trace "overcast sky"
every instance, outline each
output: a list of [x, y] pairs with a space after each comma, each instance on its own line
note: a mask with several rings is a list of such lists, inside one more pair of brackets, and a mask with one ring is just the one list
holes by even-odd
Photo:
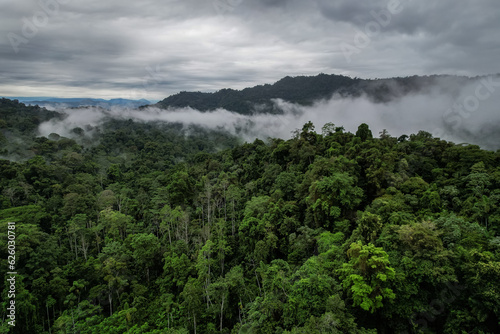
[[358, 0], [144, 0], [140, 1], [98, 0], [0, 0], [0, 96], [39, 96], [161, 99], [180, 91], [214, 91], [225, 87], [239, 89], [265, 83], [272, 83], [287, 75], [343, 74], [354, 77], [369, 78], [434, 74], [484, 75], [500, 72], [500, 1], [496, 0]]

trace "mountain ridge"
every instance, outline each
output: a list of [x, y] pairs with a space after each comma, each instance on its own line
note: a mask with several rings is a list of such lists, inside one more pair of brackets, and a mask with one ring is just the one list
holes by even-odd
[[400, 97], [411, 92], [418, 92], [436, 84], [441, 80], [448, 80], [463, 84], [474, 78], [471, 77], [439, 74], [441, 75], [398, 77], [379, 79], [367, 79], [353, 78], [341, 75], [321, 73], [315, 76], [287, 76], [271, 84], [259, 85], [238, 90], [226, 88], [213, 92], [194, 92], [182, 91], [166, 98], [153, 105], [162, 109], [175, 108], [184, 108], [188, 107], [202, 111], [208, 111], [215, 110], [220, 108], [243, 114], [262, 113], [280, 113], [272, 103], [272, 99], [281, 99], [301, 105], [311, 105], [316, 101], [330, 98], [335, 94], [345, 97], [358, 97], [364, 94], [375, 102], [387, 102], [395, 98]]
[[11, 100], [17, 100], [22, 103], [33, 106], [38, 105], [41, 107], [53, 106], [58, 107], [65, 107], [74, 108], [90, 106], [96, 106], [106, 108], [110, 108], [113, 106], [120, 106], [133, 108], [137, 108], [141, 106], [151, 104], [151, 102], [145, 99], [135, 100], [119, 98], [109, 99], [109, 100], [98, 98], [68, 98], [46, 97], [4, 97]]

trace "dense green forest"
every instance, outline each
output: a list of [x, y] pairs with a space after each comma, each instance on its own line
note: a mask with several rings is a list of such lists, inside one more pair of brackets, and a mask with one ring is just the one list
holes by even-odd
[[[355, 133], [348, 132], [339, 124], [328, 123], [319, 131], [309, 121], [288, 140], [274, 138], [244, 142], [222, 131], [209, 131], [202, 128], [185, 128], [180, 124], [145, 123], [109, 119], [89, 139], [76, 127], [72, 139], [53, 134], [48, 138], [36, 136], [36, 127], [43, 121], [62, 115], [4, 99], [0, 101], [0, 138], [4, 160], [0, 160], [0, 219], [1, 333], [308, 333], [500, 333], [500, 152], [487, 151], [473, 145], [458, 145], [435, 138], [425, 131], [396, 138], [385, 131], [375, 135], [364, 122]], [[7, 240], [8, 222], [16, 222], [16, 327], [7, 325]]]

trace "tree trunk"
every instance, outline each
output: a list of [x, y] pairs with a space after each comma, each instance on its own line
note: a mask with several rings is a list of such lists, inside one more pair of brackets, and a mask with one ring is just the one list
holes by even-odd
[[82, 234], [81, 236], [82, 250], [85, 260], [86, 262], [87, 260], [87, 256], [89, 245], [86, 241], [85, 238], [86, 237]]
[[168, 230], [169, 242], [170, 247], [172, 243], [171, 236], [171, 225], [169, 221], [168, 226]]
[[96, 236], [96, 241], [97, 251], [98, 255], [100, 253], [99, 246], [99, 236], [97, 230], [94, 232]]
[[77, 237], [75, 232], [74, 238], [75, 250], [75, 254], [77, 260], [78, 258], [78, 256], [77, 251], [78, 253], [77, 246]]
[[235, 232], [235, 203], [234, 199], [232, 199], [232, 235], [234, 238]]
[[259, 292], [260, 297], [262, 294], [262, 292], [260, 284], [256, 270], [255, 271], [254, 270], [257, 282], [259, 289], [260, 294]]
[[110, 315], [111, 317], [113, 313], [112, 312], [112, 292], [109, 292], [108, 294], [108, 298], [110, 305]]
[[241, 312], [241, 308], [243, 305], [241, 298], [240, 296], [239, 301], [240, 299], [240, 305], [238, 305], [239, 320], [240, 324], [242, 323]]
[[75, 324], [73, 312], [73, 308], [71, 311], [72, 319], [73, 329], [73, 333], [75, 333]]
[[46, 303], [47, 316], [48, 322], [49, 334], [51, 334], [50, 318], [48, 305]]
[[224, 299], [225, 299], [223, 295], [221, 305], [220, 323], [220, 331], [222, 334], [223, 324], [223, 313]]

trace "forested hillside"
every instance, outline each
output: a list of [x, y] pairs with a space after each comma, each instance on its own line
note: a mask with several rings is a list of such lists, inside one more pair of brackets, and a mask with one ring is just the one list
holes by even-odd
[[220, 108], [243, 114], [258, 113], [278, 113], [283, 112], [272, 105], [272, 99], [281, 99], [301, 105], [311, 105], [321, 99], [330, 99], [334, 93], [344, 97], [358, 97], [364, 94], [373, 101], [378, 103], [387, 102], [410, 93], [428, 92], [433, 89], [443, 89], [438, 84], [446, 81], [448, 89], [454, 90], [456, 84], [463, 85], [473, 80], [473, 78], [443, 75], [401, 77], [385, 79], [367, 79], [351, 78], [346, 76], [330, 74], [320, 74], [316, 76], [285, 77], [273, 84], [266, 84], [240, 90], [228, 89], [222, 89], [214, 93], [192, 92], [182, 92], [172, 95], [156, 104], [159, 108], [177, 108], [190, 107], [202, 111], [214, 110]]
[[39, 125], [43, 122], [51, 119], [55, 119], [61, 116], [59, 113], [35, 106], [33, 107], [27, 106], [16, 100], [12, 100], [1, 98], [0, 103], [0, 157], [8, 157], [13, 160], [24, 157], [30, 152], [25, 152], [33, 142]]
[[[229, 134], [174, 124], [109, 120], [88, 139], [76, 128], [72, 139], [53, 134], [48, 138], [36, 136], [35, 130], [40, 118], [60, 117], [22, 105], [2, 100], [0, 127], [4, 160], [0, 160], [0, 277], [7, 277], [7, 222], [16, 222], [16, 328], [7, 325], [7, 283], [1, 279], [1, 333], [226, 333], [500, 333], [500, 152], [485, 151], [474, 145], [458, 145], [435, 138], [423, 131], [395, 138], [385, 131], [377, 135], [363, 122], [355, 133], [346, 132], [341, 125], [330, 123], [318, 131], [308, 122], [288, 140], [276, 138], [243, 143]], [[8, 140], [13, 133], [24, 142], [23, 159], [8, 159], [17, 142]]]

